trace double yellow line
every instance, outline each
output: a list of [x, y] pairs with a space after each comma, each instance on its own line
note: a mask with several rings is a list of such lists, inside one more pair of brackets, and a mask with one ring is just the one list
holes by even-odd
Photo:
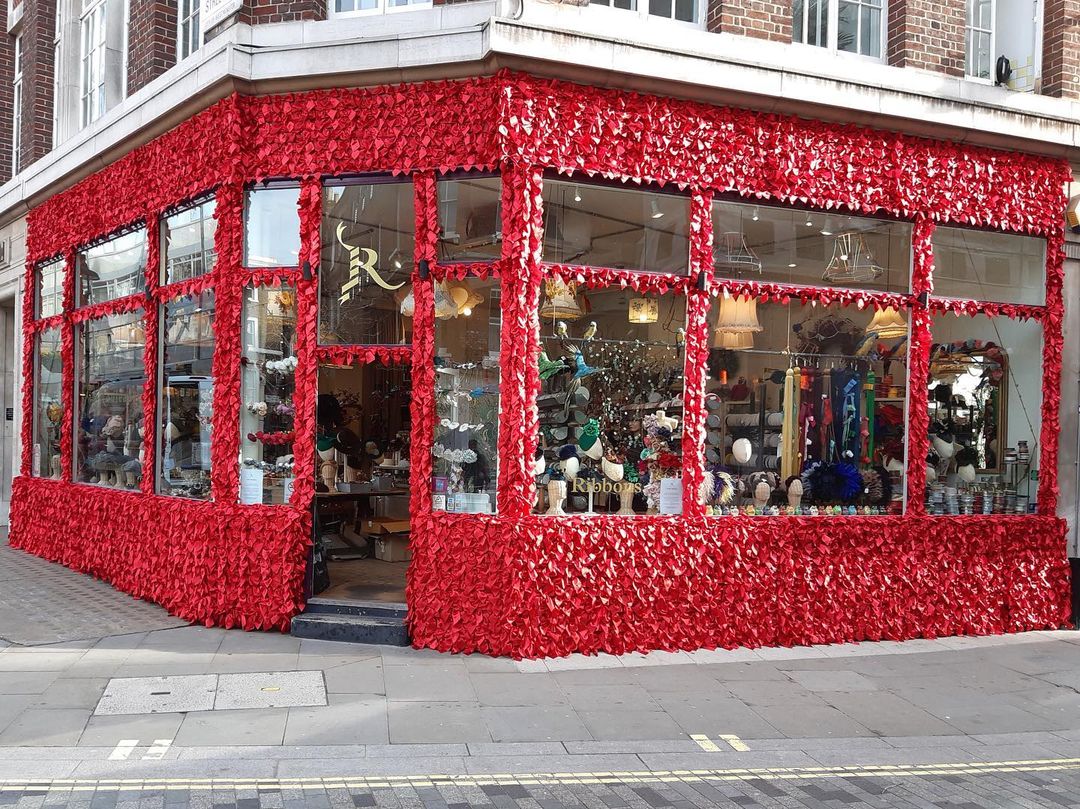
[[823, 767], [747, 768], [655, 771], [632, 771], [454, 775], [428, 774], [393, 776], [337, 776], [297, 778], [166, 778], [118, 779], [0, 779], [0, 791], [37, 793], [59, 791], [86, 792], [95, 791], [222, 790], [281, 789], [395, 789], [421, 787], [545, 786], [602, 784], [726, 782], [750, 780], [783, 781], [801, 781], [837, 778], [884, 777], [892, 778], [990, 774], [1016, 772], [1061, 771], [1080, 769], [1080, 758], [906, 765], [862, 765]]

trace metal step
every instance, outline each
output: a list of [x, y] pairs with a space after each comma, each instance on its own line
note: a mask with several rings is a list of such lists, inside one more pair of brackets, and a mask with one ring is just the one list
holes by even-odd
[[291, 622], [291, 634], [299, 638], [381, 645], [404, 646], [410, 645], [410, 641], [404, 621], [404, 611], [399, 617], [308, 612], [294, 617]]
[[399, 618], [404, 621], [407, 610], [406, 605], [402, 603], [353, 600], [314, 597], [308, 600], [305, 609], [305, 615], [316, 614], [326, 614]]

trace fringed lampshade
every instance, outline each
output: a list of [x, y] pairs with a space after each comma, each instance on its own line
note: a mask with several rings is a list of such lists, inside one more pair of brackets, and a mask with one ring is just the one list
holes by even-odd
[[876, 333], [877, 337], [884, 340], [901, 338], [906, 336], [908, 332], [908, 326], [900, 312], [895, 307], [887, 307], [876, 311], [866, 329], [866, 333]]
[[577, 301], [574, 287], [568, 284], [559, 277], [545, 282], [546, 299], [539, 311], [539, 316], [545, 320], [562, 320], [567, 321], [579, 319], [583, 313]]

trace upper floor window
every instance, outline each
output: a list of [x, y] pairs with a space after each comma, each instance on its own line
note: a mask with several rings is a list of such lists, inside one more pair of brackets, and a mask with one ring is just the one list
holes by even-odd
[[636, 0], [590, 0], [591, 4], [607, 6], [635, 12], [644, 18], [659, 17], [694, 24], [698, 23], [698, 5], [697, 0], [644, 0], [640, 2]]
[[200, 0], [178, 0], [178, 36], [177, 53], [178, 59], [184, 59], [196, 51], [202, 44], [199, 15], [200, 7]]
[[21, 152], [21, 142], [22, 70], [22, 38], [20, 34], [14, 38], [14, 70], [12, 112], [13, 131], [12, 136], [12, 175], [18, 174], [20, 166]]
[[141, 293], [145, 289], [146, 229], [144, 225], [131, 230], [79, 251], [76, 258], [76, 307], [82, 307]]
[[994, 8], [994, 0], [968, 0], [966, 14], [966, 72], [968, 76], [990, 80], [992, 76], [992, 61], [994, 49], [994, 28], [993, 24]]
[[430, 8], [432, 7], [432, 0], [335, 0], [332, 7], [336, 16], [360, 16]]
[[793, 41], [826, 48], [834, 51], [847, 52], [880, 59], [882, 55], [882, 43], [884, 39], [885, 19], [884, 0], [793, 0]]
[[106, 101], [105, 85], [106, 47], [106, 0], [100, 0], [84, 10], [80, 23], [80, 126], [84, 127], [95, 121], [104, 114]]

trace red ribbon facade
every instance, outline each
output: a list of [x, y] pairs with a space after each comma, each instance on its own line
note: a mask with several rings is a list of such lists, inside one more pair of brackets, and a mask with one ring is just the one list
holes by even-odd
[[[1069, 168], [1061, 161], [784, 116], [607, 90], [505, 72], [483, 79], [260, 97], [231, 96], [39, 206], [29, 217], [25, 313], [34, 312], [36, 267], [59, 255], [65, 259], [64, 314], [43, 320], [25, 317], [22, 475], [14, 482], [10, 544], [99, 577], [186, 618], [212, 625], [284, 629], [304, 604], [303, 575], [310, 544], [318, 363], [412, 363], [412, 550], [407, 589], [411, 633], [416, 646], [527, 657], [587, 652], [833, 642], [1057, 628], [1069, 618], [1065, 523], [1055, 516], [1062, 303], [1062, 213]], [[902, 517], [707, 517], [696, 497], [704, 470], [704, 376], [711, 300], [724, 292], [777, 301], [906, 308], [911, 314], [908, 509]], [[545, 518], [532, 515], [537, 416], [540, 287], [553, 274], [591, 286], [612, 285], [687, 296], [683, 516]], [[1038, 516], [927, 517], [923, 512], [931, 316], [942, 311], [1038, 319], [1045, 334]], [[415, 310], [412, 346], [318, 346], [318, 276], [322, 178], [370, 172], [410, 175], [415, 191], [416, 257], [431, 269], [413, 274]], [[712, 276], [711, 202], [716, 195], [912, 221], [914, 266], [910, 295], [715, 280]], [[497, 515], [433, 513], [430, 494], [435, 408], [433, 282], [465, 275], [498, 276], [502, 285], [501, 388]], [[690, 193], [690, 273], [676, 276], [542, 263], [543, 177], [554, 173], [676, 188]], [[73, 330], [87, 318], [142, 309], [146, 318], [145, 456], [140, 491], [120, 491], [72, 482]], [[289, 505], [239, 504], [240, 324], [243, 287], [283, 282], [297, 289], [296, 482]], [[215, 293], [212, 500], [200, 502], [155, 495], [154, 480], [158, 305], [209, 288]], [[1046, 304], [1030, 307], [932, 297], [932, 237], [939, 222], [1038, 236], [1047, 240]], [[501, 173], [504, 244], [499, 261], [470, 267], [437, 265], [438, 177], [462, 169]], [[243, 189], [268, 178], [300, 181], [301, 267], [255, 272], [242, 267]], [[147, 224], [149, 242], [146, 296], [74, 310], [75, 250], [135, 222]], [[193, 284], [159, 286], [157, 220], [180, 202], [216, 194], [216, 268]], [[34, 355], [37, 334], [58, 325], [64, 354], [60, 480], [31, 477]]]

